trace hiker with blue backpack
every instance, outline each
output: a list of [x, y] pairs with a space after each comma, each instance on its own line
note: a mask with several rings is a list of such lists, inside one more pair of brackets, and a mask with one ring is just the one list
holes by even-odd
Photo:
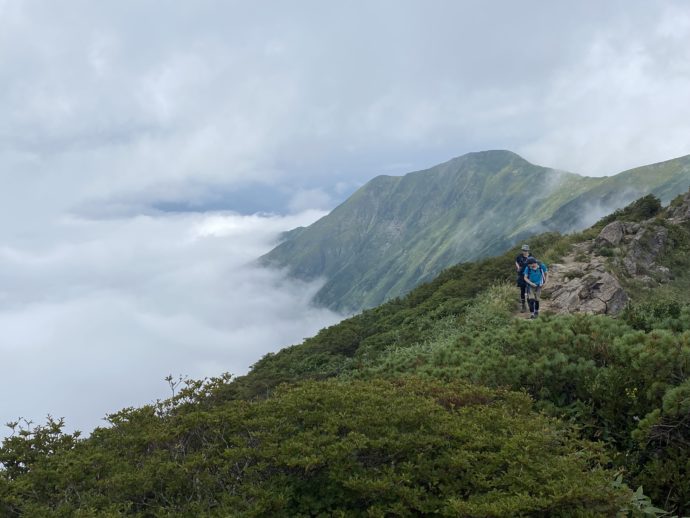
[[517, 277], [517, 285], [520, 289], [521, 312], [526, 312], [526, 291], [527, 285], [524, 278], [524, 271], [527, 265], [528, 258], [532, 257], [529, 245], [523, 244], [521, 247], [521, 253], [516, 257], [515, 262]]
[[526, 284], [526, 292], [532, 320], [539, 315], [540, 298], [542, 287], [546, 284], [548, 276], [548, 269], [546, 265], [533, 257], [529, 257], [526, 262], [526, 266], [523, 272], [524, 280]]

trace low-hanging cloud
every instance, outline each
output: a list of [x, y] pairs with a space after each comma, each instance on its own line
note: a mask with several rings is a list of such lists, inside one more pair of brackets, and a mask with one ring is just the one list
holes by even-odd
[[3, 331], [0, 347], [4, 367], [0, 390], [4, 396], [0, 417], [3, 423], [21, 416], [40, 421], [48, 414], [66, 417], [69, 426], [89, 430], [107, 413], [126, 406], [142, 404], [167, 394], [163, 378], [168, 374], [198, 378], [228, 372], [241, 375], [264, 354], [298, 342], [342, 317], [309, 304], [319, 284], [305, 284], [283, 278], [280, 273], [255, 267], [254, 259], [269, 249], [281, 231], [311, 222], [323, 213], [312, 211], [291, 217], [247, 216], [226, 213], [162, 215], [98, 221], [69, 218], [56, 222], [51, 234], [62, 236], [52, 244], [30, 243], [5, 244], [0, 251], [0, 327]]
[[690, 118], [690, 13], [685, 5], [671, 2], [648, 13], [648, 18], [643, 21], [632, 12], [611, 20], [605, 29], [601, 28], [584, 44], [581, 58], [562, 65], [545, 86], [544, 96], [534, 110], [544, 130], [530, 142], [517, 147], [528, 157], [537, 157], [549, 165], [559, 165], [581, 174], [598, 176], [611, 175], [623, 170], [688, 154], [690, 150], [687, 137]]

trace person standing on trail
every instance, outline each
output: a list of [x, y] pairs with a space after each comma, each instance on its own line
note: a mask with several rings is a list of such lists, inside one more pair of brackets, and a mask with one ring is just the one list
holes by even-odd
[[532, 320], [539, 315], [540, 298], [542, 287], [546, 284], [548, 275], [548, 267], [543, 263], [538, 261], [533, 256], [527, 259], [526, 266], [524, 270], [524, 280], [527, 285], [527, 297]]
[[526, 267], [528, 259], [531, 257], [530, 248], [526, 243], [521, 246], [521, 253], [515, 258], [515, 264], [517, 275], [517, 285], [520, 289], [521, 312], [526, 312], [525, 297], [527, 284], [524, 279], [524, 271]]

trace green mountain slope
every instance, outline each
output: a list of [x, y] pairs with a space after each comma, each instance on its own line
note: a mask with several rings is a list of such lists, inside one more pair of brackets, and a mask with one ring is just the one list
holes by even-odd
[[619, 208], [646, 194], [654, 194], [665, 204], [679, 194], [685, 192], [690, 184], [690, 155], [659, 163], [640, 167], [625, 171], [614, 176], [602, 178], [600, 183], [574, 197], [558, 209], [554, 213], [545, 223], [546, 228], [562, 232], [576, 230], [591, 225], [602, 216], [611, 212], [613, 208]]
[[373, 306], [388, 298], [405, 293], [419, 283], [432, 278], [444, 268], [457, 262], [491, 254], [504, 249], [515, 235], [529, 230], [538, 219], [536, 214], [549, 215], [562, 204], [561, 193], [581, 193], [595, 185], [598, 181], [533, 165], [507, 150], [467, 154], [427, 170], [408, 174], [403, 177], [380, 176], [370, 181], [330, 214], [307, 228], [286, 236], [286, 240], [263, 258], [264, 264], [288, 269], [291, 275], [305, 279], [323, 278], [327, 281], [316, 297], [317, 302], [339, 310], [349, 310]]
[[401, 177], [381, 176], [374, 178], [328, 215], [307, 228], [300, 228], [286, 234], [284, 242], [260, 259], [263, 265], [287, 269], [290, 275], [306, 280], [323, 279], [325, 283], [314, 299], [316, 303], [341, 311], [351, 311], [374, 306], [393, 297], [406, 293], [415, 286], [430, 279], [450, 265], [498, 253], [523, 238], [544, 230], [566, 231], [585, 227], [593, 216], [601, 216], [649, 192], [659, 193], [665, 201], [690, 186], [689, 157], [604, 178], [591, 178], [537, 166], [508, 151], [488, 151], [468, 154], [423, 171], [414, 172]]

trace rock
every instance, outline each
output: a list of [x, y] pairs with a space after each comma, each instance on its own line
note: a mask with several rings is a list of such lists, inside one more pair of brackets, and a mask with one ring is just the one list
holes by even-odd
[[624, 233], [627, 234], [636, 234], [639, 230], [641, 226], [639, 223], [631, 222], [625, 222], [623, 223]]
[[671, 272], [669, 268], [662, 266], [656, 266], [655, 270], [660, 278], [661, 277], [664, 280], [669, 280], [671, 277]]
[[581, 278], [574, 279], [562, 284], [555, 283], [551, 288], [550, 295], [550, 308], [557, 312], [601, 314], [617, 315], [624, 308], [628, 298], [617, 279], [608, 273], [603, 273], [594, 271]]
[[630, 276], [635, 276], [638, 272], [637, 262], [635, 258], [627, 256], [622, 259], [623, 266], [626, 272]]
[[655, 225], [647, 227], [641, 228], [635, 235], [629, 243], [626, 254], [622, 261], [625, 271], [631, 276], [638, 275], [647, 271], [651, 268], [654, 262], [663, 250], [668, 240], [668, 231], [665, 227]]
[[[659, 259], [669, 245], [669, 230], [654, 218], [641, 222], [613, 222], [605, 226], [595, 239], [576, 244], [560, 263], [551, 265], [547, 284], [544, 289], [545, 307], [553, 313], [581, 313], [617, 315], [624, 309], [629, 299], [621, 283], [633, 280], [637, 286], [649, 288], [656, 287], [672, 278], [672, 271], [658, 263]], [[690, 191], [682, 203], [676, 202], [673, 208], [676, 218], [686, 217], [690, 222]], [[603, 247], [616, 248], [615, 254], [601, 255], [597, 252]]]
[[668, 229], [661, 226], [657, 226], [653, 228], [647, 244], [654, 259], [656, 259], [663, 250], [668, 240]]
[[607, 271], [608, 259], [589, 253], [586, 262], [574, 260], [575, 258], [592, 249], [592, 244], [605, 243], [623, 246], [622, 241], [624, 235], [628, 229], [621, 225], [607, 225], [608, 231], [603, 233], [602, 239], [597, 238], [594, 243], [589, 242], [576, 246], [570, 254], [564, 258], [562, 263], [551, 265], [549, 272], [549, 279], [547, 284], [544, 288], [544, 295], [548, 302], [549, 311], [556, 313], [582, 313], [615, 315], [621, 312], [628, 301], [628, 297], [617, 278]]
[[690, 220], [690, 189], [683, 197], [680, 203], [669, 208], [668, 213], [668, 217], [674, 222], [678, 223]]
[[628, 300], [628, 297], [617, 279], [608, 273], [604, 273], [601, 277], [598, 278], [594, 284], [590, 286], [590, 300], [598, 299], [606, 304], [606, 309], [605, 313], [614, 315], [620, 313], [624, 308]]
[[614, 221], [603, 228], [596, 239], [596, 244], [600, 246], [608, 244], [615, 247], [621, 242], [625, 233], [625, 228], [622, 222], [618, 221]]
[[584, 274], [584, 270], [587, 266], [587, 263], [574, 263], [564, 264], [554, 263], [549, 266], [549, 276], [552, 277], [556, 275], [565, 279], [568, 279], [576, 277], [582, 277]]
[[658, 284], [653, 278], [647, 275], [637, 275], [636, 277], [636, 281], [642, 286], [649, 289], [656, 287]]
[[574, 244], [572, 250], [575, 255], [586, 254], [592, 251], [593, 240], [589, 240], [581, 243]]

